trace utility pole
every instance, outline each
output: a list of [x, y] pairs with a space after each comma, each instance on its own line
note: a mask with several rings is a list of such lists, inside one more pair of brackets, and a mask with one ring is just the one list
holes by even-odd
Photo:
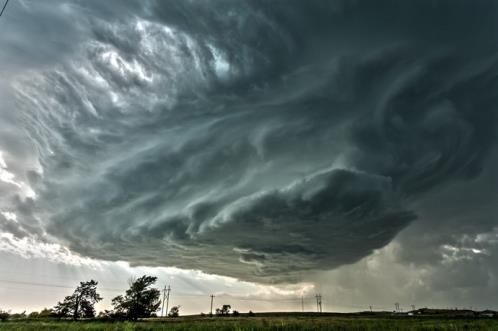
[[168, 310], [169, 305], [169, 301], [170, 293], [171, 289], [169, 284], [166, 288], [166, 285], [163, 290], [163, 298], [162, 303], [161, 316], [164, 317], [164, 305], [166, 299], [166, 315]]
[[322, 311], [322, 296], [321, 294], [317, 294], [316, 296], [315, 294], [315, 297], [317, 301], [317, 312], [321, 313]]
[[165, 299], [166, 285], [163, 290], [162, 302], [161, 313], [161, 317], [164, 317], [164, 305]]
[[372, 306], [370, 304], [369, 309], [370, 307], [370, 312], [374, 311], [373, 310]]
[[212, 294], [210, 295], [211, 299], [210, 312], [210, 316], [214, 315], [213, 314], [212, 312], [213, 310], [213, 301], [215, 296]]
[[171, 289], [169, 285], [168, 286], [167, 290], [166, 305], [166, 314], [168, 314], [169, 305], [170, 293]]

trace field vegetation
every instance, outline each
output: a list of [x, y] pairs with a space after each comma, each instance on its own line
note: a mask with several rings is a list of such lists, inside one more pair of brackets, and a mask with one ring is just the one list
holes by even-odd
[[498, 319], [490, 318], [457, 318], [431, 317], [349, 316], [317, 316], [295, 315], [289, 314], [288, 316], [240, 317], [184, 317], [164, 319], [157, 318], [134, 321], [117, 321], [83, 320], [76, 321], [66, 320], [55, 320], [51, 319], [41, 320], [31, 319], [0, 322], [0, 331], [21, 330], [35, 331], [42, 330], [70, 330], [78, 331], [83, 330], [122, 331], [142, 330], [157, 331], [161, 330], [182, 331], [192, 330], [223, 331], [268, 331], [273, 330], [277, 331], [292, 330], [315, 331], [328, 330], [376, 330], [498, 330]]

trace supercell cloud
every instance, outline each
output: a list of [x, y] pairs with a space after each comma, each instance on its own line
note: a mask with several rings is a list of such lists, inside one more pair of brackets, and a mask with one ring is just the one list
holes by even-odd
[[[491, 1], [382, 1], [147, 1], [141, 2], [53, 1], [50, 9], [37, 2], [21, 2], [13, 8], [13, 15], [39, 10], [38, 22], [29, 23], [11, 43], [13, 50], [34, 47], [37, 54], [2, 55], [23, 70], [9, 76], [10, 114], [16, 114], [3, 128], [18, 126], [19, 144], [1, 144], [4, 155], [0, 170], [3, 216], [2, 229], [19, 238], [35, 236], [41, 240], [55, 240], [81, 255], [106, 260], [124, 260], [136, 265], [180, 267], [263, 282], [300, 281], [308, 271], [327, 270], [357, 261], [391, 242], [402, 229], [417, 223], [445, 187], [475, 182], [487, 168], [497, 165], [490, 156], [496, 147], [496, 121], [498, 101], [497, 6]], [[32, 164], [29, 169], [18, 165], [14, 184], [4, 180], [13, 167], [9, 163]], [[28, 42], [42, 36], [49, 37], [51, 47]], [[441, 199], [451, 209], [451, 199]], [[474, 218], [476, 228], [483, 222]]]

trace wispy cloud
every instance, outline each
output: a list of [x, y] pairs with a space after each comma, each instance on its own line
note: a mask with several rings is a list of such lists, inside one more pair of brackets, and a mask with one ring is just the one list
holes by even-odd
[[[49, 11], [46, 4], [14, 5], [12, 17], [29, 17], [37, 7], [37, 18], [8, 41], [22, 50], [27, 47], [24, 35], [37, 36], [37, 28], [44, 27], [48, 32], [67, 27], [68, 34], [55, 34], [58, 47], [35, 46], [39, 55], [27, 54], [32, 65], [12, 64], [20, 68], [9, 80], [21, 124], [41, 171], [22, 171], [11, 168], [0, 157], [0, 179], [23, 192], [24, 197], [10, 195], [1, 208], [15, 213], [20, 227], [4, 232], [5, 246], [28, 256], [37, 244], [27, 239], [35, 231], [37, 240], [50, 238], [49, 250], [67, 249], [86, 258], [128, 262], [132, 265], [174, 266], [261, 282], [299, 282], [317, 270], [327, 270], [359, 261], [393, 241], [410, 224], [423, 224], [426, 231], [439, 224], [448, 224], [428, 215], [454, 206], [444, 189], [462, 182], [457, 194], [466, 194], [465, 187], [488, 175], [484, 170], [497, 164], [492, 155], [496, 148], [497, 66], [494, 28], [496, 20], [494, 4], [477, 4], [469, 16], [469, 1], [400, 3], [389, 0], [377, 2], [314, 1], [278, 3], [216, 1], [212, 2], [150, 1], [140, 4], [121, 2], [56, 2]], [[483, 215], [459, 221], [471, 232], [488, 232], [490, 222]], [[455, 247], [447, 227], [426, 249]], [[476, 205], [489, 204], [494, 195], [483, 193]], [[485, 184], [481, 183], [474, 190], [484, 192]], [[459, 202], [464, 210], [470, 199]], [[431, 201], [446, 201], [435, 207]], [[459, 216], [450, 212], [445, 219]], [[409, 247], [409, 239], [399, 241]], [[8, 50], [2, 56], [14, 56]]]

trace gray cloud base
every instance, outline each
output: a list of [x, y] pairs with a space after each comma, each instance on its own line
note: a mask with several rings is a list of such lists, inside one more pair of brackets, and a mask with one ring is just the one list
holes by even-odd
[[[399, 3], [394, 1], [366, 2], [206, 2], [148, 2], [141, 8], [125, 3], [109, 5], [87, 2], [75, 5], [74, 10], [96, 12], [90, 21], [80, 23], [86, 35], [60, 64], [42, 68], [16, 80], [17, 103], [44, 174], [31, 173], [31, 182], [39, 194], [37, 201], [15, 201], [24, 212], [24, 223], [42, 219], [41, 228], [79, 253], [104, 259], [129, 261], [134, 264], [177, 266], [265, 282], [300, 280], [306, 270], [329, 269], [356, 261], [388, 243], [420, 214], [426, 198], [457, 180], [469, 180], [479, 176], [495, 146], [497, 87], [496, 47], [487, 41], [495, 35], [494, 4], [457, 1]], [[108, 9], [121, 14], [104, 18]], [[469, 5], [477, 14], [469, 15]]]

